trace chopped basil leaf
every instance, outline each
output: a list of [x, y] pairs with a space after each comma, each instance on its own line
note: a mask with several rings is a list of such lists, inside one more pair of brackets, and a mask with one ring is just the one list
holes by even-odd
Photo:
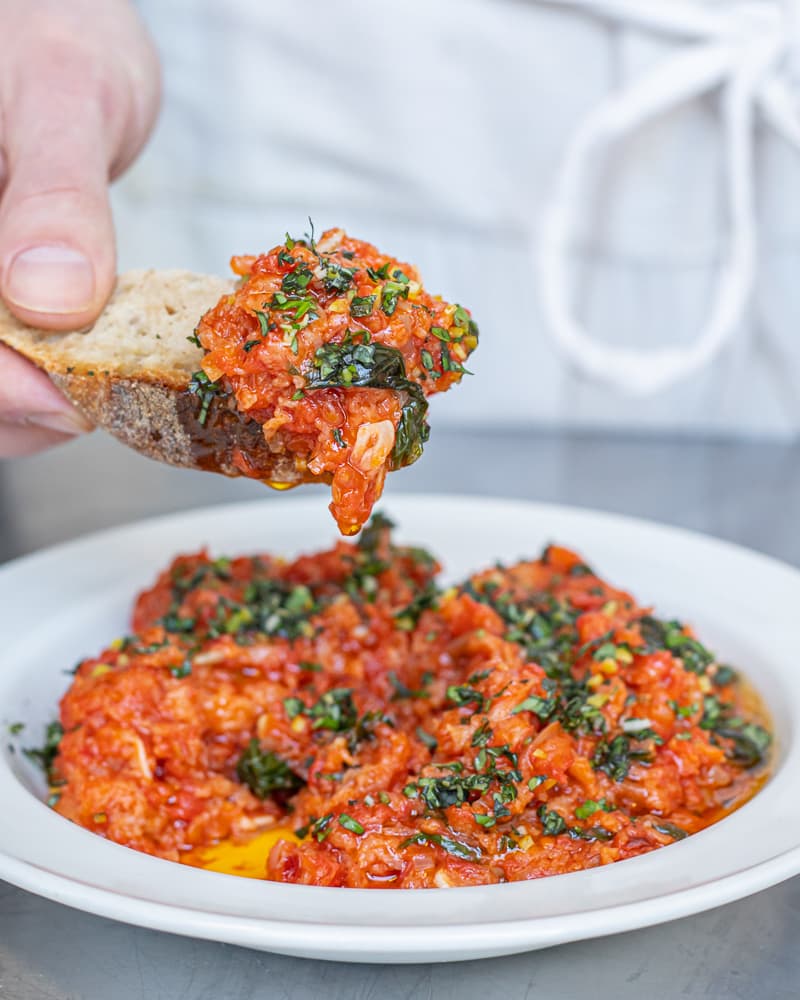
[[478, 848], [439, 834], [432, 834], [420, 831], [403, 841], [399, 846], [403, 848], [416, 844], [430, 843], [441, 847], [449, 854], [467, 860], [476, 860], [481, 856]]
[[314, 631], [309, 619], [320, 609], [309, 588], [304, 585], [295, 585], [273, 579], [254, 579], [245, 589], [242, 603], [237, 603], [222, 597], [218, 601], [216, 615], [209, 623], [209, 636], [232, 635], [241, 636], [247, 633], [260, 633], [291, 639], [310, 636]]
[[204, 371], [200, 370], [192, 374], [188, 387], [189, 392], [198, 396], [200, 403], [198, 418], [199, 423], [205, 425], [212, 400], [217, 396], [223, 396], [227, 394], [217, 382], [212, 382]]
[[472, 737], [471, 744], [474, 747], [485, 747], [493, 736], [493, 732], [487, 719], [475, 730]]
[[760, 725], [753, 723], [745, 723], [739, 719], [730, 719], [724, 725], [720, 725], [715, 731], [718, 736], [731, 740], [733, 745], [730, 755], [732, 759], [746, 767], [751, 768], [763, 762], [771, 742], [771, 735]]
[[608, 659], [615, 659], [617, 654], [617, 646], [612, 642], [605, 642], [597, 648], [597, 649], [593, 654], [593, 659], [596, 661], [601, 662]]
[[736, 682], [738, 679], [738, 674], [732, 667], [725, 665], [718, 665], [716, 670], [712, 678], [712, 682], [717, 686], [726, 686]]
[[552, 714], [555, 708], [555, 699], [545, 699], [536, 695], [530, 695], [513, 709], [511, 714], [515, 715], [525, 711], [530, 711], [537, 715], [540, 719], [545, 720]]
[[330, 831], [329, 828], [333, 818], [332, 814], [328, 814], [328, 815], [321, 817], [312, 824], [310, 829], [312, 834], [319, 843], [323, 842]]
[[313, 721], [313, 729], [323, 729], [340, 732], [352, 729], [356, 724], [358, 717], [356, 708], [352, 699], [352, 691], [348, 688], [334, 688], [322, 695], [314, 705], [304, 711]]
[[537, 814], [542, 826], [542, 835], [547, 836], [557, 836], [567, 831], [567, 824], [561, 815], [557, 812], [549, 809], [543, 804], [538, 807]]
[[269, 320], [267, 315], [262, 311], [255, 311], [255, 315], [259, 323], [262, 337], [266, 337], [269, 330]]
[[420, 386], [407, 378], [404, 358], [399, 350], [379, 343], [363, 344], [339, 343], [328, 343], [317, 349], [313, 364], [306, 373], [308, 390], [337, 387], [365, 387], [394, 389], [401, 398], [402, 410], [391, 458], [393, 470], [413, 463], [420, 455], [429, 435], [429, 427], [426, 421], [428, 405]]
[[369, 295], [365, 296], [355, 296], [350, 303], [350, 315], [357, 318], [368, 316], [372, 313], [376, 297], [375, 295]]
[[294, 295], [305, 291], [313, 276], [311, 272], [305, 264], [301, 264], [284, 276], [281, 283], [281, 288], [283, 292], [290, 295]]
[[650, 653], [665, 649], [681, 659], [686, 670], [699, 674], [704, 674], [709, 666], [714, 662], [714, 655], [697, 640], [685, 634], [683, 625], [677, 621], [662, 621], [651, 616], [645, 616], [639, 620], [640, 632], [645, 645], [645, 652]]
[[396, 270], [393, 275], [393, 280], [389, 280], [384, 283], [381, 294], [381, 308], [386, 316], [390, 316], [394, 314], [399, 299], [407, 299], [409, 292], [408, 285], [410, 280], [401, 272]]
[[322, 281], [323, 284], [327, 291], [344, 292], [348, 290], [356, 273], [357, 269], [344, 267], [328, 257], [324, 257], [322, 261], [322, 266], [324, 270]]
[[[601, 740], [596, 746], [591, 763], [596, 770], [601, 770], [614, 780], [618, 782], [624, 780], [628, 775], [631, 765], [635, 761], [647, 763], [652, 761], [652, 752], [645, 748], [631, 748], [631, 742], [638, 742], [638, 737], [631, 736], [626, 734], [620, 734], [609, 741]], [[641, 738], [651, 738], [642, 733]]]
[[24, 748], [23, 753], [41, 768], [50, 783], [54, 784], [54, 764], [64, 732], [62, 725], [57, 719], [48, 724], [45, 730], [45, 739], [43, 745], [37, 748]]
[[357, 835], [362, 835], [365, 831], [363, 826], [357, 821], [352, 818], [346, 813], [342, 813], [339, 817], [339, 822], [342, 827]]
[[588, 819], [598, 811], [613, 811], [613, 807], [608, 805], [605, 799], [601, 799], [598, 801], [588, 799], [575, 809], [575, 815], [577, 819], [582, 820]]
[[192, 674], [192, 666], [191, 659], [187, 656], [181, 664], [170, 668], [170, 672], [176, 679], [182, 679]]
[[384, 281], [388, 276], [389, 263], [387, 262], [377, 269], [373, 269], [372, 267], [367, 267], [366, 270], [368, 275], [373, 281], [378, 282]]
[[394, 614], [395, 626], [401, 630], [410, 631], [416, 627], [423, 611], [437, 606], [440, 590], [433, 582], [429, 581], [406, 607]]
[[426, 688], [426, 682], [432, 678], [430, 674], [423, 675], [423, 686], [415, 690], [410, 688], [400, 679], [395, 671], [392, 670], [388, 672], [387, 677], [395, 692], [390, 700], [394, 701], [402, 699], [423, 699], [429, 697], [429, 693]]
[[688, 836], [687, 831], [669, 822], [660, 822], [658, 823], [653, 823], [653, 828], [658, 832], [671, 837], [676, 840], [680, 840], [685, 838]]
[[463, 329], [465, 333], [472, 337], [477, 339], [479, 335], [478, 327], [465, 308], [457, 306], [453, 316], [453, 320], [456, 327]]
[[304, 702], [298, 697], [294, 696], [290, 696], [283, 699], [284, 708], [289, 719], [293, 720], [298, 716], [302, 714], [305, 708]]
[[716, 736], [732, 742], [730, 748], [726, 752], [729, 757], [746, 768], [751, 768], [763, 762], [771, 742], [771, 736], [767, 730], [755, 723], [747, 723], [732, 714], [730, 705], [720, 702], [716, 695], [705, 695], [703, 702], [703, 715], [700, 723], [700, 727], [711, 732]]
[[484, 696], [475, 689], [467, 685], [450, 685], [447, 689], [446, 694], [448, 699], [460, 707], [472, 704], [477, 706], [476, 711], [480, 711], [483, 707], [485, 702]]
[[418, 738], [433, 754], [436, 751], [438, 744], [437, 740], [430, 734], [420, 726], [418, 726], [415, 731]]
[[302, 670], [313, 672], [323, 672], [323, 668], [321, 664], [316, 662], [306, 661], [299, 661], [298, 666]]
[[265, 799], [275, 792], [294, 792], [304, 785], [303, 779], [292, 771], [286, 761], [271, 751], [261, 749], [258, 740], [253, 737], [238, 762], [236, 772], [239, 780], [248, 786], [256, 797]]
[[493, 779], [492, 774], [474, 774], [462, 775], [456, 773], [438, 776], [421, 777], [411, 784], [429, 809], [443, 809], [464, 804], [469, 800], [471, 793], [476, 791], [481, 794], [489, 790]]

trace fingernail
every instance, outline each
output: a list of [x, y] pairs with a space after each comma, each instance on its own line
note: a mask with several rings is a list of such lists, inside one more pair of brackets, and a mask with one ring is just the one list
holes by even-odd
[[61, 246], [38, 246], [20, 252], [13, 258], [5, 282], [5, 296], [12, 304], [30, 311], [52, 314], [66, 314], [83, 312], [92, 304], [95, 292], [94, 268], [86, 256], [77, 250]]
[[77, 410], [69, 411], [34, 414], [27, 414], [20, 422], [29, 425], [33, 425], [66, 434], [75, 435], [87, 432], [93, 429], [93, 425], [86, 420]]

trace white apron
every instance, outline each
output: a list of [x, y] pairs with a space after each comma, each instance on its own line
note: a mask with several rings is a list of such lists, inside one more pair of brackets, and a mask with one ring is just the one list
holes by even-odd
[[225, 273], [230, 254], [265, 250], [289, 232], [302, 234], [309, 213], [318, 230], [339, 225], [420, 267], [428, 288], [469, 306], [481, 328], [481, 345], [471, 362], [475, 376], [436, 403], [435, 424], [545, 425], [798, 436], [800, 421], [800, 46], [797, 0], [407, 0], [393, 5], [365, 0], [143, 0], [139, 4], [162, 52], [165, 71], [165, 109], [150, 147], [115, 192], [121, 266], [179, 266]]

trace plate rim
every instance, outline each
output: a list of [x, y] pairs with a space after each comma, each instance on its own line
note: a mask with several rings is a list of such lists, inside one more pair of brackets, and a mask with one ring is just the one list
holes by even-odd
[[[766, 890], [800, 873], [800, 844], [773, 858], [701, 885], [642, 900], [615, 905], [601, 905], [580, 914], [438, 926], [429, 944], [416, 926], [360, 924], [332, 925], [325, 922], [282, 920], [229, 915], [148, 900], [81, 883], [30, 864], [8, 859], [0, 852], [0, 878], [17, 887], [78, 910], [147, 929], [319, 960], [372, 964], [463, 961], [544, 949], [566, 943], [605, 937], [654, 926], [711, 910]], [[297, 941], [297, 928], [310, 935], [332, 938], [328, 947], [309, 949]], [[595, 923], [598, 914], [603, 914], [604, 926], [599, 932]], [[423, 894], [436, 890], [401, 890]], [[128, 912], [120, 912], [119, 905], [124, 902]], [[337, 890], [327, 887], [326, 892], [355, 890]], [[671, 904], [663, 911], [665, 901]]]
[[[375, 511], [387, 506], [421, 503], [472, 503], [476, 505], [495, 505], [520, 508], [545, 514], [587, 515], [610, 523], [617, 522], [665, 533], [673, 533], [687, 541], [701, 542], [735, 554], [746, 555], [774, 568], [800, 574], [800, 568], [762, 551], [708, 532], [685, 527], [665, 521], [577, 504], [562, 504], [549, 501], [528, 500], [523, 498], [466, 493], [437, 492], [433, 493], [401, 492], [388, 499], [385, 493], [375, 505]], [[294, 499], [283, 495], [273, 498], [208, 504], [145, 517], [90, 531], [33, 550], [0, 563], [0, 579], [10, 571], [46, 558], [129, 531], [157, 528], [168, 522], [182, 520], [203, 520], [218, 513], [241, 512], [290, 504], [297, 508], [319, 508], [319, 502], [305, 494]], [[331, 533], [334, 534], [334, 523], [331, 519]], [[335, 535], [347, 542], [348, 537]]]

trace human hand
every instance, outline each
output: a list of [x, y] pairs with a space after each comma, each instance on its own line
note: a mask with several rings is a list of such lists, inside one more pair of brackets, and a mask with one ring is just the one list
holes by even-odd
[[[0, 0], [0, 295], [10, 311], [27, 324], [53, 331], [79, 329], [94, 321], [112, 291], [116, 270], [115, 243], [107, 184], [130, 164], [142, 147], [154, 123], [159, 103], [160, 77], [157, 55], [141, 20], [129, 0]], [[92, 428], [41, 372], [8, 348], [0, 345], [0, 457], [29, 454]]]

